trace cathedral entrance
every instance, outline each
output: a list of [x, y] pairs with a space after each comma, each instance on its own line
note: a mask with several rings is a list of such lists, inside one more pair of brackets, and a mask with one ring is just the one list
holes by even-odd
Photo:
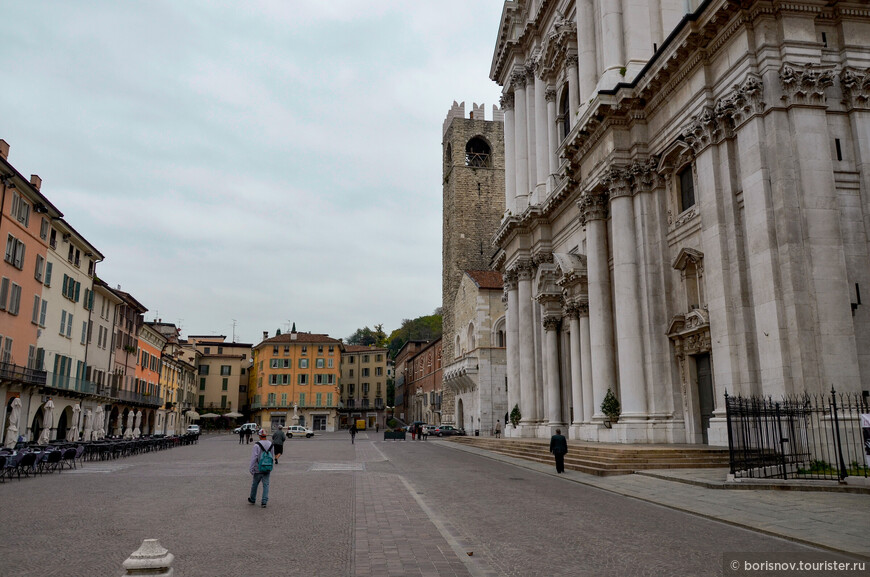
[[708, 433], [710, 425], [710, 421], [713, 416], [714, 408], [714, 399], [710, 353], [695, 355], [695, 360], [697, 375], [697, 386], [698, 404], [700, 415], [700, 427], [704, 445], [709, 443]]

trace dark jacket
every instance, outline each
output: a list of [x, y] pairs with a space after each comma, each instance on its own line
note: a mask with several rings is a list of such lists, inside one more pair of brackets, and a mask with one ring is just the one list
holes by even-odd
[[551, 436], [550, 447], [550, 452], [554, 454], [567, 454], [568, 450], [566, 437], [560, 434]]

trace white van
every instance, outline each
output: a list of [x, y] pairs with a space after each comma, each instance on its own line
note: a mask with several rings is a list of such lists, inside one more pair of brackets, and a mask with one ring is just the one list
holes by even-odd
[[306, 438], [310, 438], [315, 435], [312, 430], [305, 427], [296, 425], [297, 426], [286, 426], [284, 430], [287, 438], [292, 438], [294, 435], [299, 436], [305, 436]]

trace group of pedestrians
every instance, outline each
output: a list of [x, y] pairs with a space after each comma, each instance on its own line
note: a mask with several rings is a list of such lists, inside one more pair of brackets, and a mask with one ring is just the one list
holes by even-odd
[[248, 444], [252, 442], [253, 432], [251, 428], [243, 427], [239, 429], [239, 444]]

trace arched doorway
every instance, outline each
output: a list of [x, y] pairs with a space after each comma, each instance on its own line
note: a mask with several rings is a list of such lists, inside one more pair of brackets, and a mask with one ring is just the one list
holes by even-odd
[[119, 413], [118, 408], [113, 406], [111, 410], [108, 415], [108, 419], [105, 427], [107, 435], [112, 436], [118, 435], [115, 431]]
[[61, 413], [57, 422], [56, 435], [56, 439], [61, 440], [61, 439], [65, 440], [67, 435], [67, 430], [72, 420], [72, 408], [68, 406]]
[[30, 436], [30, 440], [34, 440], [38, 439], [40, 434], [41, 434], [43, 422], [42, 417], [43, 411], [41, 405], [36, 412], [33, 418], [30, 428], [31, 431]]

